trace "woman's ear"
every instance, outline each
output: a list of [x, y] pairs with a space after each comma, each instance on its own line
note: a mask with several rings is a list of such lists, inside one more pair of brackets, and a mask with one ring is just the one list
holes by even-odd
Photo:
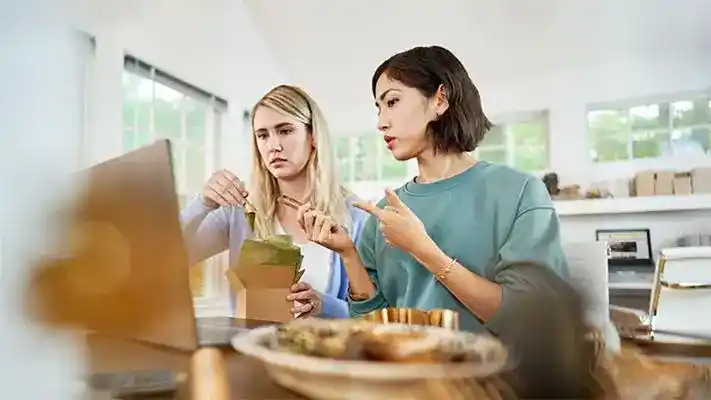
[[448, 109], [449, 105], [446, 87], [441, 83], [434, 96], [435, 104], [434, 106], [437, 117], [437, 120]]
[[314, 134], [312, 129], [310, 127], [307, 132], [308, 132], [308, 139], [312, 149], [316, 149], [316, 139], [315, 134]]

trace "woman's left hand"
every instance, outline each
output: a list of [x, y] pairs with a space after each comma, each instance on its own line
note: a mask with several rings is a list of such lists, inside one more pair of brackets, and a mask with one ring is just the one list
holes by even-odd
[[402, 201], [391, 189], [386, 189], [386, 197], [387, 203], [385, 207], [381, 209], [374, 205], [366, 202], [356, 202], [354, 205], [372, 215], [378, 219], [381, 232], [385, 240], [389, 245], [399, 249], [404, 252], [412, 254], [418, 249], [428, 244], [431, 240], [422, 222]]
[[314, 290], [312, 286], [305, 282], [299, 282], [290, 288], [291, 292], [285, 300], [294, 302], [291, 311], [295, 318], [319, 315], [322, 310], [322, 301], [321, 294]]

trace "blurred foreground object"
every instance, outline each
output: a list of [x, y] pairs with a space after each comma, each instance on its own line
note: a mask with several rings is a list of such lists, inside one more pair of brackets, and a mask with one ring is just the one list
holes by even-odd
[[504, 267], [501, 272], [526, 279], [520, 285], [522, 291], [510, 292], [515, 298], [512, 309], [507, 310], [507, 326], [501, 328], [499, 337], [510, 350], [510, 366], [513, 370], [506, 378], [520, 398], [563, 399], [579, 398], [590, 399], [601, 395], [603, 389], [591, 372], [596, 356], [596, 345], [588, 339], [589, 328], [584, 322], [584, 309], [581, 297], [572, 286], [549, 268], [531, 262], [514, 262]]
[[363, 316], [362, 319], [373, 322], [384, 324], [389, 324], [396, 323], [410, 325], [419, 325], [434, 326], [454, 330], [459, 330], [459, 313], [455, 311], [447, 309], [435, 309], [426, 311], [412, 308], [387, 308], [375, 310]]
[[63, 1], [2, 1], [0, 33], [0, 50], [2, 54], [0, 65], [0, 187], [0, 314], [0, 385], [3, 399], [42, 400], [75, 400], [83, 389], [78, 382], [84, 374], [85, 368], [82, 349], [76, 337], [70, 332], [44, 329], [30, 322], [25, 314], [23, 304], [28, 276], [39, 255], [55, 247], [56, 239], [60, 234], [61, 222], [50, 212], [55, 205], [64, 201], [72, 191], [63, 180], [76, 165], [79, 156], [81, 111], [85, 104], [80, 96], [86, 52], [80, 39], [69, 27], [66, 17], [72, 8]]
[[69, 227], [64, 235], [66, 240], [61, 244], [63, 255], [47, 258], [34, 272], [30, 282], [29, 303], [32, 314], [45, 324], [92, 330], [124, 338], [135, 339], [186, 350], [197, 349], [197, 336], [189, 280], [188, 263], [178, 216], [178, 207], [170, 158], [169, 141], [162, 140], [150, 145], [97, 165], [86, 171], [79, 197], [67, 213]]
[[324, 320], [313, 318], [295, 320], [280, 326], [261, 327], [235, 337], [231, 343], [240, 354], [261, 360], [273, 382], [313, 399], [370, 399], [375, 400], [457, 398], [496, 399], [505, 398], [498, 393], [499, 385], [505, 386], [498, 376], [506, 364], [507, 350], [496, 338], [485, 335], [456, 331], [439, 327], [376, 323], [358, 319]]
[[230, 400], [230, 395], [229, 384], [226, 365], [222, 352], [218, 349], [212, 348], [204, 348], [195, 352], [191, 360], [191, 389], [192, 395], [191, 400]]
[[528, 263], [513, 263], [507, 267], [526, 277], [528, 282], [537, 288], [525, 294], [520, 294], [517, 300], [517, 318], [511, 318], [511, 327], [501, 334], [500, 338], [510, 349], [513, 372], [505, 378], [514, 388], [520, 398], [543, 398], [548, 399], [577, 398], [607, 400], [620, 399], [640, 400], [664, 399], [694, 400], [711, 398], [711, 374], [708, 366], [654, 359], [633, 346], [624, 346], [619, 353], [605, 348], [601, 331], [589, 327], [584, 322], [581, 296], [565, 281], [548, 269]]
[[656, 399], [702, 400], [711, 398], [711, 373], [708, 365], [698, 365], [690, 363], [659, 360], [644, 354], [638, 349], [634, 347], [623, 347], [619, 354], [608, 352], [601, 353], [594, 368], [596, 378], [606, 381], [606, 396], [602, 399], [620, 399], [648, 400]]

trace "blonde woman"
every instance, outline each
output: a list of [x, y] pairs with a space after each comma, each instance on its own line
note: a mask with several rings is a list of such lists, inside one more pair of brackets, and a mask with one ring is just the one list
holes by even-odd
[[[349, 316], [347, 301], [348, 283], [341, 255], [316, 243], [321, 232], [330, 232], [331, 227], [315, 219], [315, 214], [335, 216], [328, 222], [344, 227], [353, 242], [357, 242], [366, 214], [352, 205], [354, 200], [342, 186], [338, 176], [328, 129], [324, 118], [315, 101], [302, 90], [294, 86], [283, 85], [272, 88], [252, 109], [252, 169], [251, 190], [247, 190], [241, 180], [231, 172], [225, 170], [217, 172], [208, 180], [203, 191], [180, 213], [191, 266], [226, 249], [230, 251], [230, 263], [236, 262], [244, 239], [253, 235], [261, 239], [274, 234], [289, 234], [302, 249], [305, 272], [300, 282], [293, 287], [287, 301], [293, 301], [292, 314], [297, 315], [317, 315], [334, 318]], [[309, 205], [315, 220], [311, 224], [322, 228], [304, 231], [297, 221], [297, 211], [279, 204], [278, 199], [283, 194]], [[252, 233], [241, 210], [247, 198], [256, 208], [255, 227]]]

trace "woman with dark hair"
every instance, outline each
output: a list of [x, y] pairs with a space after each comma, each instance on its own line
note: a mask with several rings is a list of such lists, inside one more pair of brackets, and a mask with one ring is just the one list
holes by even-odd
[[[398, 161], [416, 158], [420, 172], [415, 178], [394, 191], [387, 190], [385, 198], [376, 206], [366, 203], [355, 204], [372, 215], [364, 226], [357, 248], [338, 233], [319, 236], [323, 244], [338, 243], [337, 250], [343, 258], [350, 283], [350, 311], [355, 317], [385, 307], [409, 307], [421, 309], [452, 309], [460, 312], [460, 324], [463, 329], [474, 331], [487, 329], [499, 335], [502, 322], [515, 320], [513, 303], [537, 285], [513, 267], [519, 262], [540, 264], [542, 268], [552, 268], [560, 277], [568, 277], [560, 239], [559, 220], [545, 186], [540, 179], [505, 166], [474, 159], [469, 153], [476, 149], [492, 125], [483, 112], [479, 93], [461, 62], [445, 47], [415, 47], [393, 56], [377, 68], [372, 78], [372, 90], [379, 117], [378, 126], [387, 147]], [[330, 218], [309, 210], [307, 206], [300, 210], [300, 224], [308, 232], [314, 229], [314, 222]]]

